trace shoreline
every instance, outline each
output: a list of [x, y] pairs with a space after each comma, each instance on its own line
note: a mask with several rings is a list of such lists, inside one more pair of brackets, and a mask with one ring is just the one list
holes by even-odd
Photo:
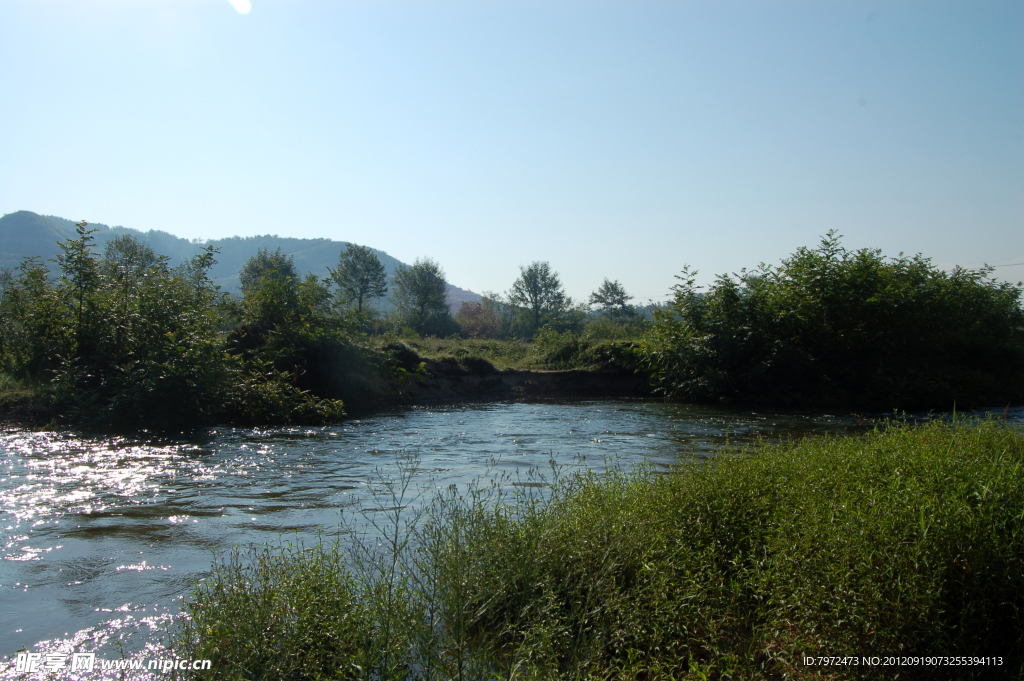
[[[488, 363], [474, 364], [471, 369], [452, 359], [424, 360], [422, 372], [413, 373], [400, 382], [376, 376], [364, 385], [366, 397], [363, 401], [345, 401], [345, 410], [348, 418], [358, 417], [393, 408], [447, 402], [492, 402], [526, 399], [650, 397], [652, 393], [647, 377], [627, 370], [497, 370]], [[70, 425], [54, 422], [60, 416], [36, 394], [28, 394], [20, 399], [13, 399], [0, 405], [0, 431], [52, 429], [58, 430], [75, 429]], [[130, 432], [139, 433], [147, 429], [141, 428]]]
[[586, 398], [609, 397], [644, 397], [652, 394], [647, 377], [627, 370], [518, 370], [514, 369], [498, 370], [489, 365], [466, 367], [453, 359], [424, 361], [424, 374], [414, 375], [401, 384], [391, 385], [390, 395], [384, 396], [381, 402], [389, 406], [447, 401], [491, 401], [524, 398]]

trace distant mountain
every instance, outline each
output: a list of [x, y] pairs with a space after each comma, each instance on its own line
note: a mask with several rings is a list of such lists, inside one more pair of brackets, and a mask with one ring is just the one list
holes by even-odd
[[[238, 275], [245, 262], [261, 248], [273, 251], [278, 248], [293, 257], [298, 270], [323, 277], [328, 275], [327, 267], [336, 267], [340, 254], [349, 243], [325, 239], [300, 239], [275, 236], [235, 237], [204, 242], [191, 241], [160, 231], [143, 232], [125, 227], [90, 223], [89, 227], [100, 230], [95, 234], [96, 252], [101, 255], [107, 242], [119, 234], [129, 234], [148, 244], [158, 253], [169, 257], [171, 264], [178, 264], [199, 253], [204, 246], [210, 245], [218, 248], [217, 263], [211, 271], [211, 279], [224, 290], [234, 294], [238, 293]], [[75, 222], [60, 217], [39, 215], [28, 211], [19, 211], [0, 217], [0, 268], [15, 269], [25, 257], [39, 256], [46, 260], [53, 258], [60, 252], [57, 242], [72, 238], [75, 233]], [[481, 296], [471, 291], [449, 286], [449, 303], [455, 312], [463, 301], [476, 302]], [[385, 267], [390, 277], [401, 262], [381, 250], [372, 249]]]

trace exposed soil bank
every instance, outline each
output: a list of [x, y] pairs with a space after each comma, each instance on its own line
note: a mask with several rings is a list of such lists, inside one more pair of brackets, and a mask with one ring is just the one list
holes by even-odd
[[403, 384], [391, 386], [391, 393], [385, 400], [390, 403], [417, 403], [437, 401], [475, 401], [506, 400], [519, 398], [612, 397], [635, 397], [649, 395], [651, 391], [647, 377], [622, 369], [598, 370], [532, 371], [496, 370], [485, 362], [467, 367], [453, 360], [429, 361], [424, 362], [424, 372], [416, 374]]

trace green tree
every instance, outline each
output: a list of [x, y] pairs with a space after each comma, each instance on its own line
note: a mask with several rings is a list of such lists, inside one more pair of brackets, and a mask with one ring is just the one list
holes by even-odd
[[411, 267], [399, 266], [393, 278], [393, 298], [401, 319], [407, 322], [422, 334], [442, 335], [452, 328], [451, 314], [447, 302], [447, 284], [444, 271], [438, 263], [428, 258], [417, 259]]
[[571, 301], [565, 294], [557, 273], [552, 271], [548, 262], [535, 261], [527, 267], [520, 267], [521, 275], [514, 283], [508, 295], [509, 301], [514, 305], [528, 310], [531, 315], [531, 332], [540, 328], [543, 318], [555, 317], [566, 307], [571, 305]]
[[5, 271], [0, 279], [0, 369], [16, 377], [36, 382], [47, 381], [52, 377], [52, 371], [62, 356], [66, 355], [70, 346], [71, 328], [68, 322], [66, 302], [57, 292], [47, 267], [39, 257], [30, 257], [21, 263], [16, 274]]
[[260, 328], [264, 330], [280, 326], [297, 305], [300, 281], [295, 267], [293, 257], [283, 253], [279, 248], [272, 252], [262, 249], [248, 259], [239, 274], [239, 287], [244, 295], [238, 311], [243, 326]]
[[103, 263], [111, 277], [121, 280], [137, 280], [145, 275], [146, 271], [158, 263], [167, 259], [164, 255], [159, 257], [151, 247], [129, 234], [121, 234], [107, 242], [104, 251]]
[[[81, 222], [76, 237], [62, 244], [55, 279], [39, 258], [25, 260], [17, 273], [0, 272], [0, 370], [42, 386], [54, 418], [90, 429], [135, 429], [186, 430], [220, 421], [289, 423], [330, 421], [343, 414], [339, 400], [317, 396], [349, 381], [341, 366], [353, 356], [340, 316], [333, 313], [330, 287], [313, 276], [298, 282], [289, 257], [264, 251], [245, 271], [247, 298], [235, 306], [239, 317], [258, 323], [251, 351], [227, 352], [216, 334], [224, 298], [208, 275], [215, 262], [215, 249], [208, 247], [192, 259], [173, 269], [147, 246], [129, 237], [114, 238], [100, 259], [92, 253], [90, 230]], [[236, 350], [239, 344], [228, 342], [227, 349]]]
[[252, 257], [243, 268], [244, 294], [241, 302], [235, 305], [235, 313], [242, 324], [227, 337], [228, 352], [242, 363], [237, 379], [233, 381], [233, 399], [242, 418], [266, 422], [298, 422], [332, 420], [343, 415], [341, 399], [352, 398], [350, 375], [362, 369], [362, 358], [351, 341], [356, 332], [351, 323], [335, 310], [329, 281], [310, 274], [299, 280], [291, 256], [263, 251]]
[[[124, 429], [143, 427], [185, 429], [211, 422], [219, 412], [225, 377], [223, 354], [214, 332], [216, 288], [209, 280], [208, 271], [214, 260], [210, 249], [182, 268], [172, 269], [149, 248], [129, 237], [112, 241], [102, 261], [91, 254], [90, 233], [80, 224], [77, 238], [62, 244], [58, 265], [60, 273], [54, 285], [63, 313], [56, 315], [57, 328], [69, 330], [64, 337], [75, 339], [62, 350], [46, 349], [56, 358], [50, 372], [56, 408], [67, 420], [87, 427]], [[196, 279], [204, 280], [203, 295], [196, 295]], [[183, 276], [186, 269], [192, 270], [193, 280]], [[31, 276], [24, 283], [33, 284]]]
[[100, 274], [97, 259], [92, 250], [93, 234], [99, 230], [87, 229], [88, 223], [84, 220], [76, 224], [76, 232], [78, 238], [59, 243], [62, 252], [57, 257], [57, 262], [60, 273], [60, 289], [70, 299], [75, 318], [74, 355], [79, 356], [89, 353], [93, 339], [90, 335], [90, 324], [95, 316], [93, 294], [100, 282]]
[[122, 234], [109, 241], [105, 247], [102, 270], [108, 283], [112, 288], [111, 293], [117, 300], [109, 312], [117, 317], [114, 342], [119, 346], [124, 342], [126, 333], [131, 322], [130, 315], [144, 278], [152, 267], [166, 268], [167, 257], [158, 257], [153, 249], [130, 235]]
[[253, 290], [260, 285], [262, 280], [269, 279], [281, 281], [298, 279], [298, 273], [295, 267], [293, 257], [284, 253], [278, 248], [274, 252], [261, 248], [256, 255], [250, 257], [245, 264], [239, 274], [239, 287], [243, 295]]
[[388, 290], [385, 268], [373, 251], [366, 247], [349, 244], [345, 251], [341, 253], [337, 269], [331, 271], [332, 279], [350, 300], [355, 300], [357, 304], [357, 312], [362, 313], [364, 299], [380, 298], [386, 295]]
[[589, 301], [591, 306], [598, 306], [601, 313], [614, 320], [625, 320], [633, 317], [637, 314], [634, 307], [628, 303], [633, 297], [628, 295], [619, 281], [611, 281], [605, 278], [600, 288], [592, 293]]

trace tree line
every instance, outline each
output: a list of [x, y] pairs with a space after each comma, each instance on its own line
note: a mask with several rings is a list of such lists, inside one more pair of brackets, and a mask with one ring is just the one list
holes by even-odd
[[[384, 267], [371, 249], [350, 244], [341, 255], [337, 268], [330, 270], [331, 280], [338, 286], [341, 302], [377, 322], [372, 328], [411, 332], [424, 336], [446, 336], [454, 334], [482, 338], [531, 338], [542, 328], [580, 332], [589, 320], [602, 319], [615, 324], [626, 324], [639, 321], [641, 314], [620, 282], [606, 279], [585, 303], [576, 303], [566, 293], [558, 275], [547, 262], [539, 261], [520, 267], [520, 274], [506, 294], [485, 293], [480, 302], [464, 302], [454, 314], [447, 302], [448, 285], [443, 267], [429, 258], [417, 259], [412, 266], [399, 266], [390, 283]], [[380, 315], [372, 307], [373, 301], [387, 296], [390, 290], [395, 309], [387, 315]], [[279, 252], [273, 257], [288, 258]], [[271, 257], [264, 252], [260, 257]]]
[[[720, 277], [704, 291], [695, 284], [695, 273], [684, 269], [672, 301], [645, 320], [620, 283], [606, 279], [587, 301], [573, 302], [548, 262], [525, 265], [506, 294], [489, 294], [451, 314], [443, 268], [428, 258], [398, 269], [390, 279], [372, 251], [352, 244], [326, 278], [298, 272], [290, 255], [260, 250], [240, 271], [241, 296], [229, 297], [209, 280], [217, 252], [210, 247], [178, 267], [130, 235], [120, 235], [95, 254], [92, 232], [83, 221], [74, 238], [61, 243], [53, 274], [41, 258], [27, 258], [16, 271], [0, 273], [0, 371], [8, 377], [40, 387], [58, 420], [99, 429], [149, 427], [180, 430], [210, 423], [281, 423], [325, 421], [341, 417], [344, 403], [360, 404], [390, 382], [406, 380], [411, 367], [386, 342], [406, 334], [537, 340], [553, 367], [590, 366], [604, 361], [649, 375], [652, 387], [667, 398], [694, 402], [877, 409], [987, 406], [1024, 401], [1024, 313], [1021, 308], [1022, 287], [991, 279], [991, 269], [942, 271], [922, 256], [886, 258], [877, 249], [847, 250], [831, 232], [816, 249], [802, 248], [780, 264]], [[374, 301], [390, 293], [395, 309], [384, 314], [374, 308]]]
[[[300, 280], [281, 269], [267, 253], [255, 258], [242, 300], [231, 301], [209, 280], [216, 253], [210, 247], [177, 268], [134, 237], [124, 234], [108, 242], [101, 257], [93, 251], [93, 232], [84, 221], [76, 225], [76, 237], [61, 243], [54, 275], [40, 258], [24, 259], [17, 271], [0, 274], [0, 368], [5, 374], [41, 387], [57, 420], [92, 429], [186, 429], [219, 422], [307, 422], [341, 418], [342, 402], [330, 396], [319, 396], [303, 388], [304, 358], [321, 345], [343, 350], [350, 345], [346, 319], [331, 312], [330, 297], [316, 276]], [[259, 338], [260, 343], [225, 343], [225, 331], [234, 326], [248, 339]]]
[[[175, 429], [219, 422], [258, 423], [316, 422], [341, 417], [344, 401], [359, 402], [371, 392], [373, 381], [401, 378], [402, 369], [366, 340], [369, 334], [410, 332], [425, 335], [532, 335], [541, 324], [560, 324], [580, 311], [564, 293], [557, 276], [545, 262], [525, 267], [506, 301], [496, 296], [452, 314], [446, 299], [448, 287], [441, 265], [427, 258], [399, 268], [389, 280], [382, 264], [370, 249], [350, 244], [327, 277], [299, 273], [290, 255], [261, 249], [245, 263], [239, 275], [241, 296], [230, 297], [213, 284], [208, 273], [216, 261], [216, 249], [209, 248], [177, 267], [129, 234], [109, 240], [101, 254], [96, 253], [93, 232], [84, 221], [76, 226], [76, 236], [62, 243], [53, 273], [41, 258], [26, 258], [16, 271], [0, 272], [0, 372], [43, 389], [58, 420], [98, 429], [149, 427]], [[606, 282], [604, 304], [611, 316], [623, 314], [628, 298], [617, 283]], [[499, 308], [505, 326], [481, 327], [472, 323]], [[373, 309], [372, 302], [390, 293], [396, 308], [384, 316]]]

